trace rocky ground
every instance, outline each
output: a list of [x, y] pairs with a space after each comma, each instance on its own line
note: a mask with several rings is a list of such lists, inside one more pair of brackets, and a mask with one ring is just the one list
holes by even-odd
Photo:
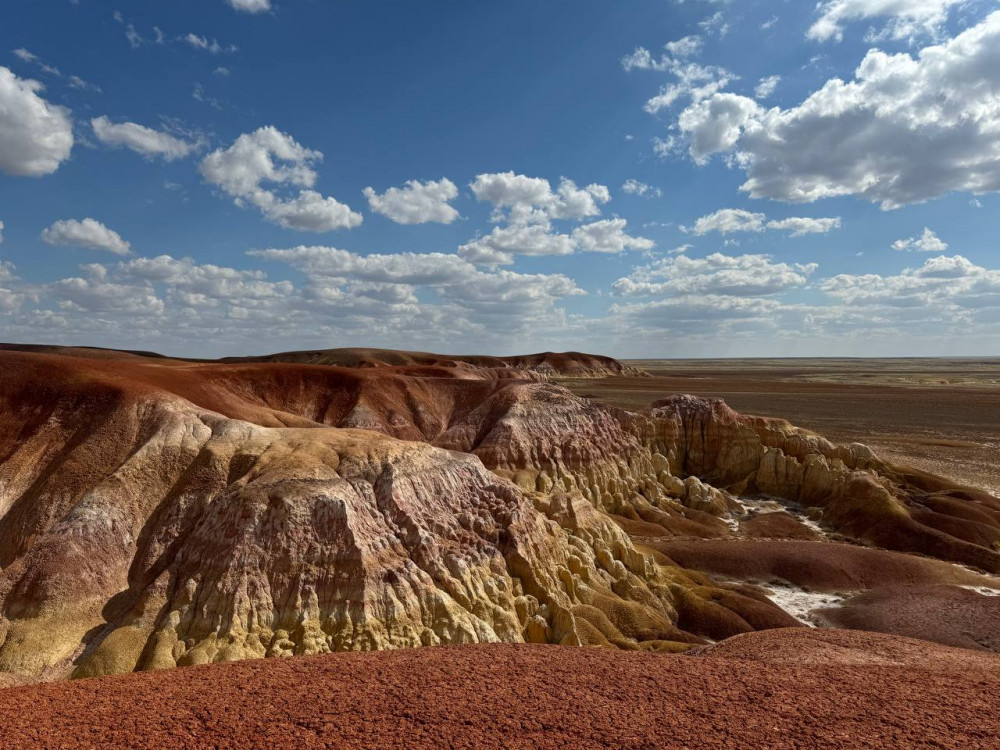
[[0, 691], [5, 746], [15, 747], [106, 748], [326, 748], [351, 749], [636, 748], [839, 748], [989, 748], [1000, 732], [1000, 711], [994, 698], [1000, 686], [1000, 659], [891, 637], [837, 632], [821, 638], [807, 630], [744, 635], [700, 656], [676, 656], [555, 647], [497, 645], [425, 649], [369, 654], [342, 654], [230, 664]]

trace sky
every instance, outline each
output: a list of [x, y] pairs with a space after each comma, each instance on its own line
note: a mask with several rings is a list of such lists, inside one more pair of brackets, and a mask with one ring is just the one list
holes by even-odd
[[1000, 353], [1000, 0], [541, 0], [405, 2], [321, 0], [36, 0], [6, 3], [0, 13], [0, 341], [114, 347], [204, 357], [369, 345], [455, 354], [580, 350], [632, 358], [783, 356], [982, 356]]

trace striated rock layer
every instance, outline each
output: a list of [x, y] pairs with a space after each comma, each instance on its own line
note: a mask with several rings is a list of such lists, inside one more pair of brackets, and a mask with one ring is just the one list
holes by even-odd
[[591, 404], [555, 384], [522, 377], [496, 377], [488, 366], [455, 376], [455, 368], [411, 363], [360, 368], [278, 363], [202, 364], [143, 357], [0, 351], [0, 670], [16, 681], [109, 674], [269, 656], [504, 641], [676, 651], [740, 633], [799, 624], [754, 587], [714, 582], [631, 540], [630, 523], [670, 534], [727, 537], [737, 494], [766, 493], [808, 506], [824, 525], [855, 539], [999, 572], [1000, 506], [995, 499], [888, 467], [862, 446], [837, 446], [785, 423], [739, 416], [720, 403], [674, 397], [639, 415]]

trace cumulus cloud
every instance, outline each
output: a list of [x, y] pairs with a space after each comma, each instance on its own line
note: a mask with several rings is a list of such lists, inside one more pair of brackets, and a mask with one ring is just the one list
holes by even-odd
[[763, 232], [767, 230], [790, 232], [792, 237], [798, 237], [810, 234], [825, 234], [842, 226], [841, 217], [814, 218], [806, 217], [790, 217], [785, 219], [768, 221], [765, 214], [738, 209], [722, 209], [711, 214], [699, 218], [693, 227], [680, 227], [685, 231], [700, 236], [713, 232], [724, 234], [743, 232]]
[[769, 255], [750, 254], [735, 256], [715, 253], [703, 258], [692, 258], [684, 254], [679, 254], [636, 269], [630, 276], [619, 279], [611, 288], [616, 296], [651, 296], [670, 295], [677, 296], [700, 295], [753, 297], [774, 295], [788, 290], [803, 287], [818, 268], [818, 264], [791, 264], [775, 262]]
[[598, 215], [600, 211], [599, 205], [610, 201], [610, 192], [606, 186], [594, 184], [579, 189], [573, 180], [562, 178], [557, 189], [553, 190], [548, 179], [530, 177], [511, 172], [481, 174], [469, 185], [477, 200], [492, 203], [499, 212], [494, 216], [496, 221], [502, 220], [504, 211], [508, 211], [507, 218], [511, 223], [519, 224], [544, 222], [553, 219], [581, 219]]
[[38, 95], [45, 88], [37, 81], [20, 78], [7, 68], [0, 66], [0, 170], [10, 175], [39, 177], [53, 173], [69, 157], [74, 142], [71, 119], [67, 108], [51, 104]]
[[416, 314], [435, 306], [417, 304], [413, 291], [421, 287], [431, 288], [446, 304], [440, 309], [450, 311], [449, 329], [465, 327], [490, 331], [523, 330], [532, 323], [562, 314], [553, 307], [559, 299], [585, 294], [572, 280], [562, 274], [522, 274], [504, 270], [485, 272], [458, 256], [439, 253], [408, 253], [360, 255], [336, 248], [321, 246], [301, 246], [293, 248], [250, 251], [250, 256], [285, 262], [308, 275], [309, 283], [303, 295], [317, 302], [342, 304], [344, 295], [360, 294], [378, 300], [406, 300], [410, 306], [407, 314]]
[[748, 175], [742, 189], [754, 197], [804, 203], [834, 196], [855, 195], [876, 203], [886, 210], [935, 198], [952, 191], [991, 192], [1000, 190], [1000, 61], [1000, 14], [999, 10], [947, 42], [925, 48], [915, 56], [870, 50], [849, 82], [832, 79], [795, 108], [765, 110], [749, 98], [719, 93], [691, 106], [680, 115], [677, 126], [688, 137], [691, 156], [701, 163], [715, 153], [725, 153]]
[[920, 34], [934, 36], [938, 34], [946, 21], [950, 10], [965, 0], [825, 0], [817, 5], [818, 18], [806, 33], [809, 38], [821, 41], [842, 41], [845, 24], [855, 21], [879, 18], [888, 19], [886, 28], [873, 34], [874, 38], [911, 39]]
[[827, 294], [849, 305], [898, 308], [921, 308], [925, 315], [946, 316], [957, 320], [963, 311], [967, 313], [1000, 307], [1000, 271], [978, 266], [961, 255], [929, 258], [918, 268], [907, 269], [895, 276], [883, 276], [876, 274], [854, 275], [839, 275], [821, 282], [820, 289]]
[[[658, 94], [646, 102], [644, 109], [654, 114], [673, 105], [677, 101], [685, 98], [698, 102], [720, 91], [733, 81], [738, 80], [738, 76], [721, 67], [702, 65], [687, 58], [700, 50], [700, 38], [689, 37], [665, 45], [666, 53], [657, 58], [647, 48], [639, 47], [621, 60], [622, 67], [627, 71], [640, 70], [666, 72], [675, 79], [672, 83], [662, 86]], [[697, 38], [697, 43], [691, 42]]]
[[767, 77], [761, 78], [755, 89], [755, 96], [759, 99], [767, 99], [773, 94], [781, 80], [783, 76], [777, 75], [773, 75]]
[[843, 220], [839, 217], [814, 218], [804, 217], [790, 217], [785, 219], [768, 221], [767, 230], [790, 231], [792, 237], [799, 237], [810, 234], [826, 234], [835, 229], [841, 229]]
[[565, 234], [552, 232], [547, 224], [515, 224], [507, 226], [495, 228], [487, 235], [476, 239], [459, 247], [458, 252], [460, 257], [477, 264], [492, 266], [514, 264], [515, 255], [536, 256], [559, 256], [572, 254], [576, 248], [573, 238]]
[[295, 269], [305, 277], [297, 283], [252, 267], [236, 269], [169, 255], [127, 258], [114, 263], [87, 263], [75, 274], [39, 285], [17, 279], [12, 266], [0, 262], [0, 308], [12, 312], [0, 322], [0, 333], [30, 341], [46, 331], [49, 339], [84, 340], [91, 344], [149, 348], [196, 354], [236, 353], [290, 345], [321, 346], [335, 340], [394, 347], [441, 348], [444, 330], [451, 345], [466, 349], [485, 344], [500, 348], [535, 347], [573, 325], [560, 305], [561, 300], [585, 294], [572, 279], [560, 274], [524, 274], [506, 270], [486, 272], [450, 253], [410, 253], [361, 255], [331, 247], [304, 246], [253, 251], [250, 258]]
[[629, 236], [625, 231], [626, 219], [612, 219], [599, 221], [577, 227], [571, 234], [554, 232], [548, 224], [514, 224], [496, 227], [489, 233], [459, 247], [458, 253], [460, 257], [473, 263], [489, 266], [510, 265], [515, 262], [515, 256], [564, 256], [579, 252], [619, 253], [629, 250], [651, 250], [656, 244], [645, 238]]
[[266, 12], [271, 10], [271, 4], [270, 0], [228, 0], [228, 4], [236, 10], [253, 14]]
[[3, 231], [5, 227], [3, 221], [0, 221], [0, 244], [2, 244], [3, 240]]
[[420, 182], [416, 180], [408, 180], [402, 188], [390, 188], [379, 196], [372, 187], [365, 188], [364, 193], [372, 210], [389, 218], [396, 223], [407, 225], [430, 223], [438, 223], [449, 224], [459, 218], [459, 212], [448, 203], [458, 197], [458, 190], [455, 184], [446, 178], [436, 181]]
[[[322, 160], [323, 153], [304, 148], [291, 137], [271, 126], [238, 137], [229, 148], [215, 150], [202, 160], [199, 170], [205, 180], [232, 197], [238, 206], [251, 205], [259, 209], [266, 219], [283, 227], [303, 231], [322, 232], [355, 227], [362, 223], [362, 215], [331, 197], [325, 197], [312, 189], [317, 178], [313, 165]], [[263, 186], [268, 183], [281, 187], [300, 188], [296, 196], [284, 199], [271, 189]]]
[[574, 230], [572, 238], [579, 250], [586, 252], [613, 253], [622, 253], [629, 250], [649, 251], [655, 247], [655, 243], [649, 239], [630, 236], [625, 231], [627, 223], [625, 219], [617, 218], [594, 222], [581, 226]]
[[553, 189], [548, 180], [508, 172], [479, 175], [469, 186], [478, 200], [492, 203], [494, 207], [492, 219], [498, 225], [487, 235], [479, 237], [457, 248], [459, 256], [474, 263], [493, 267], [513, 264], [516, 255], [539, 256], [555, 256], [568, 255], [578, 251], [616, 253], [631, 249], [650, 249], [654, 243], [643, 238], [633, 237], [625, 233], [626, 220], [618, 219], [593, 222], [566, 233], [553, 229], [553, 220], [578, 221], [600, 214], [600, 205], [610, 201], [610, 192], [606, 186], [595, 184], [580, 188], [572, 180], [562, 178], [557, 189]]
[[645, 303], [615, 304], [609, 309], [609, 316], [626, 322], [629, 330], [646, 329], [667, 331], [674, 330], [687, 336], [693, 334], [724, 331], [734, 323], [768, 325], [773, 326], [773, 314], [782, 306], [778, 301], [769, 299], [726, 296], [702, 296], [660, 300]]
[[662, 196], [662, 189], [655, 187], [631, 178], [624, 182], [621, 188], [624, 193], [653, 198], [657, 198]]
[[89, 249], [105, 251], [120, 255], [129, 255], [131, 245], [116, 232], [110, 229], [100, 222], [90, 218], [86, 218], [81, 221], [75, 220], [60, 220], [55, 222], [49, 227], [42, 231], [41, 237], [47, 244], [84, 247]]
[[748, 124], [763, 113], [763, 109], [752, 99], [731, 93], [717, 93], [706, 99], [697, 101], [681, 113], [677, 123], [680, 131], [689, 138], [689, 150], [692, 157], [699, 164], [705, 164], [711, 155], [732, 150], [743, 135]]
[[188, 156], [198, 148], [198, 144], [187, 141], [164, 132], [155, 130], [132, 122], [112, 123], [105, 115], [91, 120], [91, 126], [94, 134], [101, 143], [116, 148], [124, 147], [148, 157], [160, 157], [168, 162]]
[[699, 236], [712, 232], [718, 232], [722, 234], [727, 234], [737, 232], [764, 232], [766, 215], [762, 213], [755, 213], [740, 209], [722, 209], [711, 214], [699, 218], [690, 231]]
[[930, 229], [925, 227], [922, 234], [918, 237], [913, 237], [895, 241], [892, 246], [894, 250], [901, 251], [934, 252], [945, 252], [948, 248], [948, 244], [944, 242]]

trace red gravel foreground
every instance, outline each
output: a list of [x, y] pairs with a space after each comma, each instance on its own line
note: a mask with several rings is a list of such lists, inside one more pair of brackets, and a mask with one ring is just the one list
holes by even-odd
[[[731, 658], [675, 656], [542, 646], [477, 646], [255, 661], [77, 682], [13, 688], [0, 691], [0, 746], [7, 748], [477, 748], [961, 748], [1000, 747], [1000, 659], [984, 655], [981, 667], [969, 662], [941, 669], [939, 657], [927, 668], [874, 665], [779, 665]], [[918, 643], [942, 655], [942, 647]]]

